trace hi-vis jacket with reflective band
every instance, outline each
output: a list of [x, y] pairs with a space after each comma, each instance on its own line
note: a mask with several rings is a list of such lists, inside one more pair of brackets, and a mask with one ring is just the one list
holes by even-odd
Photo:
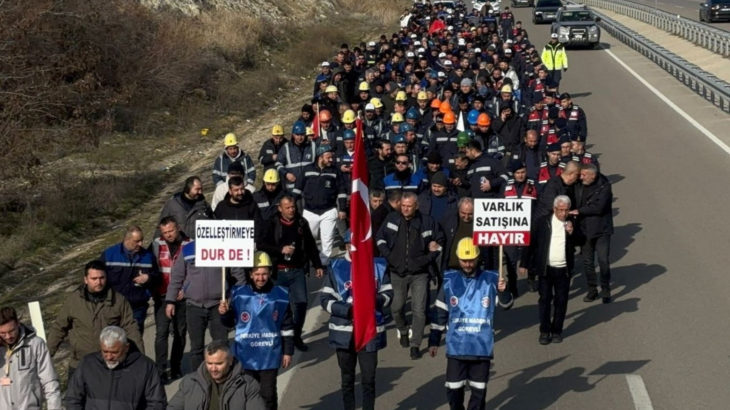
[[565, 163], [561, 162], [555, 166], [550, 166], [547, 161], [540, 164], [540, 168], [538, 176], [538, 184], [546, 184], [552, 177], [561, 175], [563, 170], [565, 167]]
[[235, 334], [234, 353], [244, 369], [251, 370], [258, 370], [277, 369], [281, 364], [283, 349], [283, 338], [293, 338], [294, 334], [289, 301], [288, 291], [281, 286], [273, 286], [269, 292], [255, 292], [250, 285], [234, 287], [231, 294], [230, 304], [236, 318], [235, 323]]
[[443, 285], [435, 302], [436, 316], [435, 323], [431, 323], [431, 333], [429, 339], [429, 346], [439, 346], [442, 332], [447, 329], [446, 342], [446, 356], [454, 358], [493, 358], [493, 317], [496, 302], [506, 308], [511, 307], [511, 303], [505, 304], [498, 301], [497, 294], [498, 273], [493, 271], [482, 271], [470, 277], [465, 275], [462, 270], [450, 270], [445, 272]]
[[232, 162], [237, 161], [241, 163], [244, 169], [244, 178], [247, 184], [253, 185], [256, 180], [256, 169], [250, 156], [241, 150], [239, 149], [238, 155], [234, 158], [229, 157], [226, 151], [224, 150], [219, 154], [214, 163], [212, 179], [216, 185], [226, 182], [228, 168]]
[[[101, 259], [105, 262], [106, 266], [107, 282], [108, 286], [125, 297], [133, 308], [147, 304], [150, 297], [150, 293], [148, 288], [156, 285], [159, 279], [159, 273], [156, 267], [153, 254], [148, 250], [143, 248], [134, 254], [129, 254], [125, 249], [122, 243], [118, 243], [106, 249], [101, 255]], [[149, 279], [144, 285], [139, 287], [134, 284], [133, 279], [141, 272], [149, 275]]]
[[[287, 191], [296, 196], [301, 196], [302, 179], [304, 178], [304, 168], [309, 165], [313, 164], [316, 158], [316, 144], [311, 141], [307, 140], [300, 146], [296, 145], [292, 140], [284, 144], [277, 154], [277, 160], [276, 167], [280, 175], [281, 181]], [[286, 178], [286, 173], [292, 173], [296, 178], [295, 182], [289, 182]]]
[[[330, 314], [329, 327], [329, 345], [334, 348], [345, 349], [351, 349], [353, 334], [353, 323], [351, 318], [352, 300], [351, 261], [344, 258], [335, 258], [330, 261], [327, 277], [321, 293], [321, 306]], [[390, 277], [386, 270], [386, 262], [384, 258], [374, 257], [376, 288], [376, 318], [377, 336], [368, 343], [365, 348], [365, 352], [372, 352], [386, 347], [387, 341], [385, 330], [385, 322], [383, 316], [382, 309], [390, 305], [393, 293]]]
[[563, 43], [557, 42], [554, 44], [549, 43], [545, 45], [541, 54], [541, 60], [548, 71], [567, 69], [568, 67], [568, 60]]

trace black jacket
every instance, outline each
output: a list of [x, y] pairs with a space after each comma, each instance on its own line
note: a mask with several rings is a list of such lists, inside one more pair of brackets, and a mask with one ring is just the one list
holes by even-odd
[[[217, 204], [214, 214], [217, 220], [253, 220], [256, 227], [262, 226], [262, 218], [260, 209], [254, 199], [253, 194], [246, 190], [244, 190], [244, 196], [240, 203], [235, 204], [230, 201], [230, 193], [226, 194], [224, 200]], [[256, 229], [255, 232], [256, 239], [260, 238], [261, 233], [261, 229]]]
[[[430, 216], [422, 214], [419, 210], [415, 215], [410, 221], [406, 221], [402, 214], [395, 212], [390, 213], [386, 218], [376, 237], [377, 245], [381, 255], [387, 259], [391, 274], [402, 276], [413, 274], [427, 273], [435, 268], [434, 263], [441, 252], [430, 252], [428, 246], [431, 241], [444, 245], [444, 238], [439, 226]], [[404, 237], [399, 235], [400, 230], [406, 230]]]
[[166, 395], [154, 362], [139, 352], [134, 343], [130, 343], [129, 351], [125, 359], [115, 369], [108, 369], [100, 352], [88, 354], [81, 361], [69, 382], [64, 402], [68, 410], [90, 410], [97, 409], [114, 410], [118, 409], [155, 410], [164, 410], [166, 406]]
[[605, 176], [599, 173], [595, 181], [590, 185], [586, 186], [580, 183], [575, 184], [575, 195], [576, 205], [575, 207], [578, 211], [578, 222], [581, 229], [586, 238], [593, 238], [605, 235], [613, 234], [613, 226], [612, 203], [613, 198], [611, 184]]
[[561, 177], [562, 176], [554, 176], [544, 185], [546, 185], [544, 189], [538, 196], [537, 205], [533, 217], [538, 219], [552, 213], [554, 199], [560, 195], [567, 195], [571, 200], [571, 209], [575, 209], [574, 185], [566, 185]]
[[[304, 267], [309, 261], [315, 269], [323, 268], [319, 255], [319, 251], [317, 247], [308, 223], [301, 215], [297, 214], [294, 219], [294, 223], [299, 233], [299, 237], [295, 244], [295, 251], [290, 261], [286, 261], [286, 264], [296, 267]], [[267, 226], [263, 231], [263, 236], [261, 241], [257, 245], [258, 249], [267, 253], [272, 259], [274, 266], [284, 263], [284, 257], [281, 251], [284, 245], [290, 245], [282, 242], [282, 227], [281, 216], [278, 211], [268, 222]]]
[[[548, 261], [550, 242], [553, 228], [552, 223], [552, 219], [553, 213], [541, 217], [534, 221], [531, 231], [530, 245], [523, 253], [521, 266], [529, 268], [540, 276], [545, 275]], [[565, 251], [566, 261], [568, 272], [572, 272], [574, 265], [574, 257], [575, 247], [581, 244], [583, 237], [577, 224], [573, 223], [574, 229], [572, 234], [568, 235], [566, 231]], [[557, 229], [563, 229], [560, 225]]]
[[381, 161], [376, 155], [368, 159], [369, 181], [369, 186], [371, 190], [377, 189], [384, 190], [384, 185], [383, 181], [386, 175], [394, 172], [394, 165], [392, 160]]

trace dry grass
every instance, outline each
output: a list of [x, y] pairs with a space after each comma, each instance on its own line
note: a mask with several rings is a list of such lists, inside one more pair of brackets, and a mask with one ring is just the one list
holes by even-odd
[[351, 11], [368, 15], [376, 25], [391, 26], [397, 23], [404, 10], [410, 7], [413, 1], [405, 0], [371, 0], [367, 1], [357, 0], [337, 0], [341, 8]]

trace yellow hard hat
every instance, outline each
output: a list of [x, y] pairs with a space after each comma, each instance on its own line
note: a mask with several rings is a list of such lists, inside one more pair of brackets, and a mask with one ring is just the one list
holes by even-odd
[[306, 127], [306, 136], [311, 136], [315, 135], [313, 128], [309, 127]]
[[405, 91], [398, 91], [395, 98], [395, 101], [406, 101], [407, 99], [407, 97]]
[[512, 88], [509, 84], [506, 84], [501, 88], [500, 92], [503, 93], [512, 93]]
[[350, 124], [356, 121], [356, 113], [352, 110], [346, 110], [343, 114], [342, 118], [342, 122], [346, 124]]
[[278, 125], [274, 125], [272, 129], [272, 135], [277, 136], [282, 136], [284, 135], [284, 131], [282, 126], [277, 124]]
[[457, 258], [464, 260], [471, 260], [475, 259], [479, 257], [480, 251], [478, 247], [473, 243], [473, 239], [468, 237], [462, 239], [458, 242], [456, 252]]
[[262, 251], [257, 251], [254, 255], [254, 268], [263, 267], [270, 267], [272, 266], [272, 262], [270, 256], [266, 253]]
[[370, 90], [370, 86], [369, 85], [366, 81], [362, 81], [359, 85], [358, 89], [360, 90], [358, 91], [368, 91]]
[[372, 98], [370, 101], [370, 102], [376, 109], [378, 108], [382, 108], [383, 106], [381, 99], [377, 98]]
[[420, 100], [427, 100], [428, 98], [427, 93], [424, 91], [419, 91], [417, 95], [417, 99]]
[[392, 115], [391, 122], [402, 122], [404, 121], [403, 117], [401, 113], [395, 113]]
[[234, 146], [238, 145], [237, 136], [233, 133], [227, 133], [224, 139], [224, 145], [225, 147]]
[[263, 181], [266, 183], [278, 183], [280, 180], [278, 172], [274, 169], [269, 169], [267, 170], [266, 170], [263, 177]]
[[337, 86], [333, 85], [326, 86], [325, 93], [338, 92], [338, 90]]

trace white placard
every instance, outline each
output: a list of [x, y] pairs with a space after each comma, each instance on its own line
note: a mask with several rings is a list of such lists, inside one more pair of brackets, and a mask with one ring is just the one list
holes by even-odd
[[252, 267], [255, 249], [254, 234], [254, 222], [250, 220], [197, 220], [196, 224], [195, 239], [195, 265], [202, 267]]
[[46, 342], [46, 337], [42, 315], [40, 306], [38, 301], [28, 302], [28, 306], [32, 325], [35, 330], [37, 336]]
[[497, 246], [501, 245], [520, 246], [528, 246], [530, 242], [531, 212], [532, 199], [474, 199], [473, 239], [475, 244], [479, 246]]

